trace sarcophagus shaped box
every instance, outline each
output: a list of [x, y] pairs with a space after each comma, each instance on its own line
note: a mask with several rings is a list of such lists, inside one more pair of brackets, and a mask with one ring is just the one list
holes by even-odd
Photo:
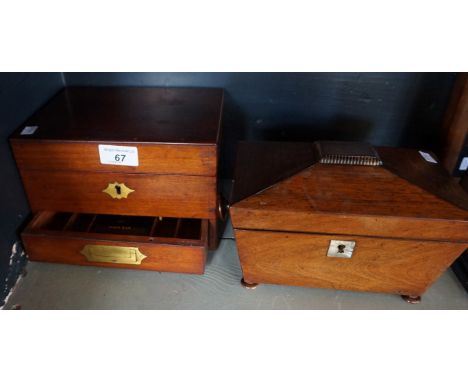
[[397, 148], [373, 147], [367, 144], [339, 142], [294, 143], [263, 143], [240, 143], [230, 214], [234, 228], [245, 284], [267, 283], [361, 291], [383, 292], [404, 295], [414, 303], [424, 292], [468, 247], [468, 196], [429, 153]]

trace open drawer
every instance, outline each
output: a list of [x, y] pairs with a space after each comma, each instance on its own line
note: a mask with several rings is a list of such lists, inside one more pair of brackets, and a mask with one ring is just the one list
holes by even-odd
[[160, 217], [105, 215], [70, 213], [43, 211], [36, 215], [23, 232], [22, 237], [27, 254], [31, 260], [83, 265], [92, 265], [171, 272], [203, 274], [205, 265], [208, 227], [208, 220]]

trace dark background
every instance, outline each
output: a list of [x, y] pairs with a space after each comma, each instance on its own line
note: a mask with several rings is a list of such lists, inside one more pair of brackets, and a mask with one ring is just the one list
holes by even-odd
[[156, 86], [221, 87], [226, 90], [223, 126], [223, 147], [221, 173], [226, 179], [231, 175], [235, 154], [235, 144], [238, 139], [259, 140], [315, 140], [319, 139], [367, 141], [375, 145], [411, 147], [438, 151], [439, 133], [444, 113], [455, 78], [455, 73], [1, 73], [0, 78], [0, 142], [1, 204], [0, 227], [1, 232], [0, 253], [0, 306], [14, 283], [24, 260], [12, 254], [12, 245], [18, 240], [17, 231], [28, 215], [29, 211], [7, 140], [12, 131], [33, 112], [64, 86]]
[[440, 124], [455, 77], [453, 73], [249, 73], [64, 73], [67, 86], [158, 86], [221, 87], [225, 89], [225, 100], [223, 130], [223, 147], [222, 176], [229, 177], [232, 169], [235, 152], [235, 143], [238, 139], [301, 140], [331, 139], [338, 140], [362, 140], [377, 145], [416, 147], [436, 150]]

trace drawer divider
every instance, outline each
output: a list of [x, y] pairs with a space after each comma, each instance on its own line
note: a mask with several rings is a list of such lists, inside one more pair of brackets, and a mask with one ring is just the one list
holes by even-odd
[[70, 217], [67, 222], [62, 229], [62, 231], [66, 231], [73, 225], [76, 220], [78, 216], [78, 214], [77, 213], [73, 213]]
[[179, 232], [182, 219], [180, 217], [177, 221], [173, 236], [173, 237], [177, 237]]
[[159, 224], [162, 219], [161, 217], [155, 217], [149, 234], [150, 238], [154, 238], [154, 235], [156, 228]]
[[90, 232], [91, 229], [96, 219], [97, 215], [95, 214], [88, 225], [86, 229], [86, 232]]

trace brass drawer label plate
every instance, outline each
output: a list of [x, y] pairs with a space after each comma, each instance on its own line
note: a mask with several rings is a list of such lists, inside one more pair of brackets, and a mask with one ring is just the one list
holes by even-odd
[[147, 256], [141, 253], [138, 248], [134, 247], [108, 246], [104, 245], [86, 245], [81, 251], [88, 261], [93, 262], [99, 262], [121, 264], [139, 265]]
[[330, 243], [327, 255], [329, 257], [346, 258], [350, 258], [352, 257], [355, 246], [355, 241], [349, 241], [331, 240]]

